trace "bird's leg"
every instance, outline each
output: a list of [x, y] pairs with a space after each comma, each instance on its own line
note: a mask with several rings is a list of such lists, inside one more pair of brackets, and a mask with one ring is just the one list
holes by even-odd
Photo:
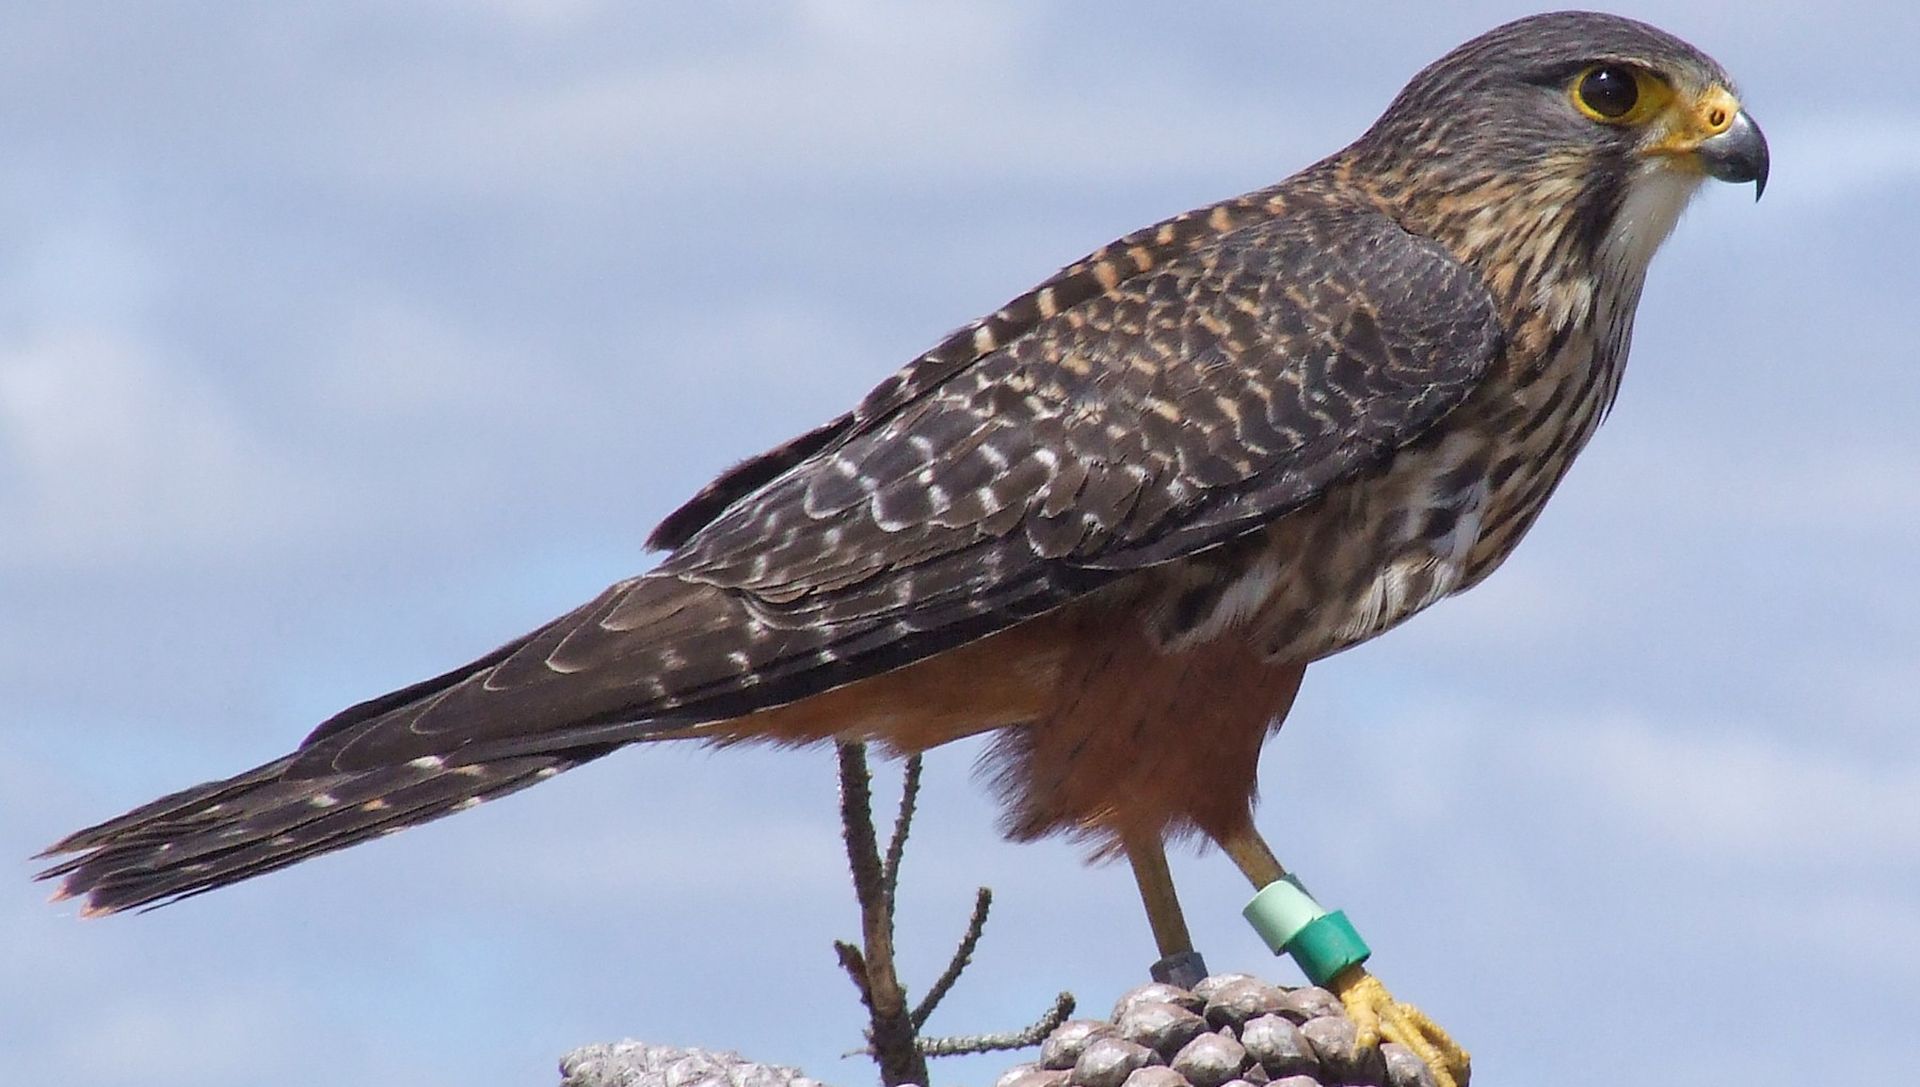
[[1221, 840], [1220, 845], [1257, 890], [1287, 878], [1287, 873], [1263, 838], [1249, 825], [1245, 830]]
[[1193, 944], [1172, 880], [1163, 842], [1156, 835], [1150, 838], [1127, 840], [1124, 849], [1132, 866], [1161, 959], [1150, 970], [1154, 980], [1190, 989], [1208, 974], [1203, 961]]
[[[1382, 1039], [1403, 1045], [1415, 1053], [1433, 1071], [1438, 1087], [1465, 1087], [1470, 1075], [1470, 1056], [1421, 1010], [1395, 1000], [1379, 980], [1363, 967], [1366, 949], [1340, 913], [1312, 916], [1318, 905], [1292, 880], [1263, 839], [1251, 826], [1220, 841], [1221, 846], [1260, 893], [1248, 909], [1249, 920], [1273, 943], [1269, 931], [1255, 915], [1263, 899], [1270, 899], [1280, 913], [1291, 916], [1278, 927], [1295, 929], [1293, 937], [1278, 941], [1308, 971], [1310, 979], [1334, 992], [1355, 1023], [1361, 1047], [1377, 1044]], [[1345, 955], [1315, 955], [1309, 927], [1331, 934]], [[1316, 964], [1335, 968], [1328, 977], [1313, 977]], [[1286, 942], [1304, 936], [1304, 942]]]

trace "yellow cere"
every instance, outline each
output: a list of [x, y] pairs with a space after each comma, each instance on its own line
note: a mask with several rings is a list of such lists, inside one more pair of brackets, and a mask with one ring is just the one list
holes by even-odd
[[1679, 108], [1672, 109], [1665, 125], [1666, 131], [1664, 137], [1648, 148], [1648, 154], [1684, 156], [1695, 153], [1703, 141], [1726, 131], [1731, 127], [1741, 110], [1740, 103], [1729, 90], [1716, 85], [1708, 88], [1691, 101], [1679, 103]]

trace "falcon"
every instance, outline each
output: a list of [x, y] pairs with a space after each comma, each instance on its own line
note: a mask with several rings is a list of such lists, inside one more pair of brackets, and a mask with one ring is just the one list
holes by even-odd
[[[677, 739], [798, 745], [859, 738], [908, 754], [986, 731], [1011, 839], [1063, 834], [1132, 864], [1164, 965], [1193, 954], [1164, 855], [1167, 841], [1192, 835], [1218, 845], [1262, 892], [1279, 891], [1280, 928], [1328, 932], [1328, 918], [1285, 872], [1251, 820], [1258, 753], [1287, 714], [1309, 663], [1369, 639], [1490, 575], [1525, 533], [1614, 400], [1648, 263], [1706, 177], [1765, 187], [1768, 146], [1718, 63], [1662, 30], [1612, 15], [1563, 12], [1518, 20], [1464, 44], [1417, 74], [1359, 140], [1274, 186], [1173, 217], [1095, 251], [914, 359], [848, 412], [725, 473], [662, 522], [648, 542], [668, 552], [658, 566], [467, 665], [341, 711], [274, 762], [155, 801], [57, 842], [48, 876], [95, 915], [191, 896], [479, 804], [632, 744]], [[1414, 1047], [1445, 1085], [1466, 1080], [1467, 1055], [1418, 1011], [1393, 999], [1336, 931], [1320, 971], [1364, 1031]]]

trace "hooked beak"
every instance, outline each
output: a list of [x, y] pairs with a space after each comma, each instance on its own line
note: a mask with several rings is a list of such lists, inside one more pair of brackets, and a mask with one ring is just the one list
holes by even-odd
[[1731, 124], [1723, 131], [1699, 142], [1696, 151], [1702, 167], [1708, 175], [1719, 180], [1734, 183], [1753, 182], [1756, 186], [1756, 201], [1764, 191], [1769, 171], [1769, 151], [1767, 142], [1759, 126], [1742, 110], [1736, 114]]

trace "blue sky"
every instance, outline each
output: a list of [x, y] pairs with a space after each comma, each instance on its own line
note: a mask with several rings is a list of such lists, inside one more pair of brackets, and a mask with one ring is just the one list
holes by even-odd
[[[830, 754], [633, 750], [496, 805], [152, 914], [81, 924], [28, 881], [27, 855], [74, 827], [278, 755], [333, 709], [469, 658], [646, 565], [646, 529], [720, 467], [820, 421], [937, 337], [1103, 241], [1163, 215], [1272, 181], [1352, 139], [1419, 65], [1524, 7], [984, 2], [643, 5], [492, 0], [486, 3], [12, 6], [0, 50], [0, 844], [0, 1079], [73, 1084], [539, 1084], [569, 1047], [627, 1036], [731, 1048], [858, 1084], [858, 1008], [828, 945], [858, 929], [839, 854]], [[1712, 52], [1738, 76], [1776, 156], [1766, 201], [1723, 187], [1705, 193], [1654, 266], [1620, 405], [1519, 554], [1484, 587], [1312, 672], [1292, 721], [1264, 757], [1262, 826], [1284, 857], [1370, 936], [1381, 975], [1473, 1047], [1483, 1083], [1779, 1083], [1872, 1078], [1897, 1066], [1920, 1001], [1920, 730], [1914, 729], [1920, 527], [1920, 264], [1920, 104], [1905, 94], [1920, 36], [1904, 6], [1629, 5]], [[964, 746], [936, 755], [902, 909], [909, 985], [931, 979], [983, 882], [999, 899], [980, 958], [934, 1025], [964, 1033], [1023, 1024], [1066, 987], [1097, 1012], [1141, 976], [1152, 949], [1125, 871], [1082, 868], [1068, 847], [1001, 844]], [[1241, 879], [1222, 858], [1180, 856], [1175, 869], [1211, 964], [1290, 977], [1240, 924]], [[993, 1061], [935, 1069], [943, 1080], [988, 1081]]]

